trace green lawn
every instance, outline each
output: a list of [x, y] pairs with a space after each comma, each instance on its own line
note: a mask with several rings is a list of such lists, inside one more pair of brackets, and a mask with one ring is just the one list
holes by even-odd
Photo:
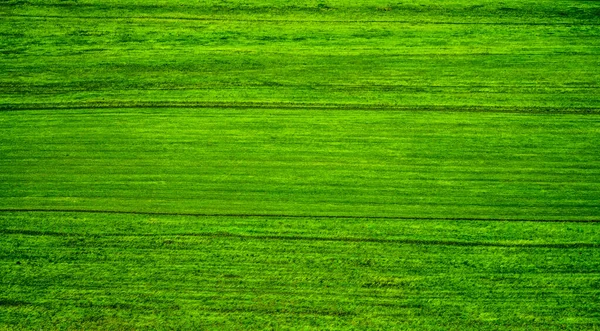
[[197, 3], [190, 1], [95, 1], [9, 1], [0, 5], [0, 45], [1, 55], [0, 99], [3, 109], [102, 105], [115, 106], [194, 104], [244, 105], [252, 102], [259, 105], [315, 105], [410, 108], [463, 110], [469, 108], [483, 111], [598, 112], [600, 101], [599, 85], [600, 5], [593, 1], [507, 1], [500, 3], [489, 1], [421, 1], [395, 5], [384, 1], [297, 1], [291, 6], [288, 1], [204, 1]]
[[5, 133], [0, 139], [0, 207], [8, 209], [76, 209], [227, 214], [397, 216], [406, 217], [600, 220], [600, 122], [595, 115], [563, 115], [559, 116], [493, 113], [456, 113], [399, 111], [203, 109], [112, 109], [108, 110], [55, 110], [6, 112], [1, 115], [0, 129]]
[[580, 0], [497, 1], [467, 0], [393, 2], [374, 0], [227, 1], [7, 0], [0, 3], [0, 330], [29, 329], [91, 330], [158, 329], [383, 329], [600, 330], [600, 2]]
[[516, 329], [594, 329], [600, 316], [598, 298], [600, 294], [600, 223], [559, 223], [358, 219], [287, 218], [279, 217], [201, 217], [64, 213], [1, 213], [2, 237], [0, 272], [4, 285], [1, 315], [5, 327], [106, 329], [155, 328], [260, 329], [265, 328], [372, 329], [466, 329]]

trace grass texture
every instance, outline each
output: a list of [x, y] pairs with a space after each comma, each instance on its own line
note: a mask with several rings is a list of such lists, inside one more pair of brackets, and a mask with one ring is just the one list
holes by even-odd
[[288, 1], [94, 1], [6, 1], [0, 5], [0, 48], [2, 56], [0, 86], [0, 101], [5, 108], [182, 105], [213, 104], [228, 106], [253, 104], [257, 106], [313, 105], [440, 109], [462, 110], [470, 108], [483, 111], [598, 112], [600, 8], [595, 1], [442, 1], [416, 1], [394, 4], [383, 1]]
[[600, 329], [600, 92], [600, 3], [583, 0], [494, 1], [468, 0], [391, 2], [376, 0], [225, 1], [5, 0], [0, 6], [0, 330], [278, 329], [571, 330]]
[[114, 109], [100, 110], [21, 111], [4, 113], [0, 126], [6, 134], [1, 138], [0, 205], [6, 208], [29, 209], [77, 209], [224, 214], [395, 216], [411, 217], [600, 220], [600, 155], [596, 149], [600, 142], [600, 123], [595, 115], [567, 115], [555, 116], [493, 113], [449, 113], [333, 110], [325, 111], [294, 110], [162, 109]]
[[3, 239], [0, 248], [2, 278], [4, 283], [1, 316], [7, 328], [137, 329], [142, 328], [175, 329], [296, 329], [594, 329], [598, 319], [600, 240], [598, 223], [557, 223], [468, 221], [294, 218], [276, 217], [208, 217], [63, 213], [1, 213], [0, 218]]

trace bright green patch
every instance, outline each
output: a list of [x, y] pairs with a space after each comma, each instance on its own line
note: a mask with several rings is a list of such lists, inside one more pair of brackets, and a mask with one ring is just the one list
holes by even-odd
[[[600, 313], [598, 309], [600, 250], [586, 245], [599, 243], [598, 224], [466, 222], [446, 221], [295, 218], [269, 218], [193, 217], [89, 214], [1, 213], [0, 270], [5, 288], [0, 298], [0, 316], [7, 327], [101, 328], [131, 329], [144, 327], [161, 328], [312, 328], [343, 329], [352, 328], [434, 328], [514, 329], [593, 328]], [[500, 242], [505, 246], [485, 246]]]
[[600, 328], [599, 224], [600, 218], [600, 2], [582, 0], [422, 0], [398, 2], [383, 0], [231, 0], [4, 0], [0, 6], [0, 329], [225, 329], [441, 329], [539, 330]]

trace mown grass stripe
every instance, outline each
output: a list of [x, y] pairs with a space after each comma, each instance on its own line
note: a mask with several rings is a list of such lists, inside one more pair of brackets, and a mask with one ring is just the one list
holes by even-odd
[[50, 15], [0, 15], [3, 18], [51, 19], [77, 19], [88, 20], [92, 19], [99, 20], [163, 20], [186, 21], [233, 22], [280, 23], [340, 23], [344, 24], [385, 23], [420, 25], [499, 25], [504, 26], [508, 25], [515, 26], [599, 26], [595, 23], [571, 22], [468, 22], [446, 21], [422, 21], [400, 20], [338, 20], [292, 19], [257, 19], [227, 18], [205, 17], [186, 17], [164, 16], [72, 16]]
[[369, 243], [439, 246], [490, 247], [513, 248], [538, 248], [561, 249], [600, 248], [600, 243], [556, 243], [552, 244], [518, 243], [514, 244], [508, 243], [492, 242], [429, 240], [403, 239], [392, 239], [349, 237], [329, 237], [307, 236], [265, 235], [247, 235], [223, 232], [215, 233], [180, 233], [164, 234], [142, 233], [73, 233], [48, 231], [10, 229], [0, 229], [0, 234], [13, 235], [44, 236], [67, 237], [201, 237], [224, 238], [232, 238], [248, 240], [267, 240], [300, 241], [348, 242]]
[[594, 115], [600, 114], [600, 108], [584, 107], [514, 107], [492, 106], [466, 106], [412, 105], [404, 105], [400, 106], [381, 104], [319, 104], [297, 103], [256, 103], [250, 102], [228, 103], [213, 102], [203, 103], [167, 102], [140, 102], [134, 103], [124, 102], [122, 103], [93, 103], [17, 104], [0, 104], [0, 112], [6, 112], [40, 110], [69, 110], [92, 109], [136, 109], [159, 108], [195, 108], [202, 109], [206, 108], [219, 109], [272, 109], [295, 110], [343, 110], [366, 111], [431, 111], [464, 112], [512, 113], [543, 114], [571, 114]]
[[169, 216], [209, 217], [227, 217], [248, 218], [253, 217], [276, 218], [312, 218], [335, 219], [376, 219], [399, 220], [447, 221], [482, 221], [505, 222], [529, 222], [552, 223], [600, 223], [600, 219], [583, 220], [571, 219], [550, 219], [500, 218], [451, 217], [444, 218], [436, 217], [421, 217], [399, 216], [341, 215], [305, 215], [283, 214], [246, 214], [190, 213], [168, 212], [132, 211], [71, 209], [16, 209], [9, 208], [7, 209], [0, 209], [0, 212], [7, 213], [79, 213], [102, 214], [119, 214], [142, 215]]

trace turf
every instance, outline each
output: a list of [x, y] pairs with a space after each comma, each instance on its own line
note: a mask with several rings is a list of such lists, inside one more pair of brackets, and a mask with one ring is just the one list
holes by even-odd
[[420, 1], [403, 4], [391, 4], [381, 1], [300, 1], [291, 5], [286, 1], [231, 2], [152, 1], [132, 2], [93, 0], [74, 3], [67, 1], [9, 1], [0, 6], [0, 48], [3, 54], [0, 96], [4, 108], [166, 105], [215, 103], [226, 106], [254, 103], [260, 106], [297, 105], [369, 106], [397, 108], [415, 107], [460, 110], [474, 108], [481, 111], [598, 112], [599, 86], [600, 6], [590, 1], [508, 1], [501, 4], [487, 1]]
[[226, 1], [6, 0], [0, 6], [0, 329], [406, 329], [575, 330], [600, 328], [600, 125], [600, 3], [582, 0], [495, 1], [469, 0], [392, 2], [375, 0]]
[[600, 242], [598, 223], [539, 223], [357, 219], [337, 219], [265, 217], [200, 217], [53, 213], [2, 213], [0, 217], [3, 235], [1, 272], [5, 283], [12, 284], [4, 290], [2, 315], [8, 327], [45, 327], [94, 329], [165, 328], [328, 328], [444, 329], [553, 328], [593, 329], [598, 318]]
[[594, 115], [568, 115], [554, 116], [490, 113], [450, 113], [330, 110], [326, 111], [289, 110], [167, 109], [151, 110], [114, 109], [109, 111], [70, 110], [11, 112], [3, 114], [0, 126], [6, 134], [1, 138], [0, 207], [23, 209], [74, 209], [221, 214], [396, 216], [408, 217], [600, 220], [600, 155], [596, 149], [600, 142], [600, 124]]

